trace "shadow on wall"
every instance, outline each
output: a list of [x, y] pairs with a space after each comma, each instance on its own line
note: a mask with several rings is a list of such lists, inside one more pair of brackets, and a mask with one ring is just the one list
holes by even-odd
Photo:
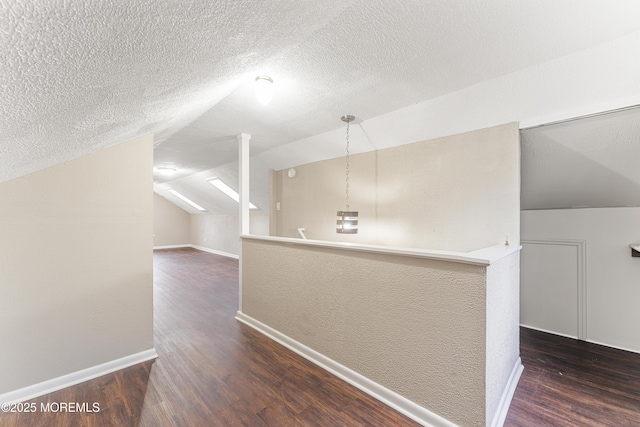
[[613, 207], [640, 206], [640, 170], [636, 167], [640, 157], [640, 134], [637, 130], [640, 126], [640, 108], [525, 130], [521, 131], [522, 167], [522, 209], [563, 209], [575, 207]]
[[466, 252], [503, 243], [507, 237], [515, 244], [519, 243], [520, 181], [520, 155], [518, 123], [511, 123], [503, 125], [438, 139], [352, 155], [350, 161], [350, 207], [359, 211], [359, 233], [350, 235], [340, 235], [335, 232], [336, 211], [345, 209], [345, 159], [339, 158], [297, 166], [295, 177], [289, 177], [286, 170], [275, 171], [275, 204], [280, 203], [280, 210], [272, 209], [271, 214], [276, 217], [274, 236], [298, 238], [297, 228], [303, 227], [309, 239], [413, 248], [422, 248]]

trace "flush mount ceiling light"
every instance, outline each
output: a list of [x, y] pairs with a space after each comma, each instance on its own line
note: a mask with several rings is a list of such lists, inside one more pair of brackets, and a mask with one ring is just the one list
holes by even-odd
[[266, 76], [259, 76], [255, 78], [255, 95], [258, 100], [262, 105], [266, 105], [272, 100], [274, 93], [273, 81], [270, 77]]
[[345, 186], [346, 206], [346, 210], [338, 210], [337, 213], [336, 232], [342, 234], [358, 234], [358, 211], [354, 211], [350, 210], [349, 197], [349, 159], [350, 155], [349, 150], [349, 123], [355, 119], [355, 117], [351, 115], [345, 115], [341, 117], [342, 121], [347, 123], [346, 134], [346, 161]]
[[177, 170], [175, 168], [167, 167], [156, 167], [158, 168], [154, 168], [156, 172], [164, 176], [171, 176], [175, 174]]

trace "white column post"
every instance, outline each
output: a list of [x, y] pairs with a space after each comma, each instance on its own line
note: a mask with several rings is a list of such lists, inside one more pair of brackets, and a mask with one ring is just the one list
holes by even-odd
[[249, 142], [252, 135], [242, 133], [237, 136], [239, 147], [239, 203], [240, 225], [240, 235], [249, 234], [250, 232], [250, 219], [249, 215], [250, 211], [249, 207], [250, 177]]
[[[239, 165], [239, 236], [250, 234], [250, 210], [249, 206], [250, 180], [250, 174], [249, 169], [250, 165], [249, 154], [250, 150], [249, 143], [251, 135], [242, 133], [237, 136], [239, 151], [238, 159]], [[239, 265], [239, 311], [242, 312], [242, 265], [243, 261], [242, 252], [242, 242], [240, 242]]]

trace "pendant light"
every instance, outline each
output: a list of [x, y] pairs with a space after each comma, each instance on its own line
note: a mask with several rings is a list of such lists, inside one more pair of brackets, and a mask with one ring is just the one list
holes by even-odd
[[346, 210], [337, 210], [336, 232], [342, 234], [357, 234], [358, 230], [358, 211], [354, 211], [350, 210], [349, 197], [349, 155], [350, 157], [349, 148], [349, 123], [356, 118], [352, 115], [345, 115], [341, 117], [342, 121], [347, 123], [346, 134], [346, 171], [345, 175], [346, 177], [345, 182]]

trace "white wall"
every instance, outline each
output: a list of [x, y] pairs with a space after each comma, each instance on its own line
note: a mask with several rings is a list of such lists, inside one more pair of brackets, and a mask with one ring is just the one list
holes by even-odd
[[[497, 426], [499, 418], [503, 422], [507, 412], [499, 413], [507, 408], [499, 406], [504, 393], [513, 392], [522, 369], [520, 358], [519, 308], [520, 294], [519, 290], [520, 270], [520, 253], [516, 252], [488, 266], [486, 272], [486, 379], [485, 383], [486, 397], [486, 426]], [[516, 374], [516, 379], [510, 376]], [[513, 390], [508, 389], [513, 386]]]
[[[190, 243], [197, 246], [232, 255], [239, 256], [240, 252], [239, 218], [238, 214], [222, 215], [192, 214], [190, 225]], [[260, 235], [269, 235], [269, 215], [261, 212], [251, 212], [250, 217], [250, 226], [251, 234]]]
[[521, 130], [522, 173], [521, 204], [523, 210], [615, 207], [620, 206], [640, 206], [640, 131], [640, 107], [627, 110]]
[[584, 256], [586, 245], [584, 240], [570, 240], [554, 238], [547, 240], [532, 239], [523, 241], [523, 255], [521, 268], [523, 279], [521, 296], [522, 300], [521, 319], [522, 325], [568, 337], [580, 339], [586, 339], [583, 326], [587, 322], [583, 315], [586, 300], [583, 295], [585, 291], [585, 270]]
[[[586, 287], [586, 337], [588, 341], [640, 352], [640, 335], [637, 330], [640, 323], [640, 311], [637, 306], [640, 299], [640, 258], [631, 258], [629, 244], [640, 242], [640, 207], [574, 209], [523, 211], [521, 216], [523, 244], [530, 239], [547, 241], [568, 240], [586, 241], [586, 260], [584, 272]], [[550, 270], [556, 270], [567, 279], [559, 281], [559, 285], [576, 286], [572, 281], [580, 272], [569, 271], [576, 268], [578, 263], [572, 261], [573, 251], [566, 256], [548, 257], [548, 265], [540, 265], [535, 269], [525, 270], [528, 255], [526, 243], [522, 252], [523, 274], [521, 279], [522, 293], [522, 312], [537, 312], [536, 301], [525, 299], [524, 295], [534, 291], [540, 280], [548, 280], [543, 273]], [[574, 290], [567, 291], [559, 290], [549, 296], [551, 303], [562, 309], [573, 312]], [[561, 333], [564, 326], [560, 323], [555, 325], [528, 325]], [[559, 303], [557, 298], [566, 298], [566, 303]], [[538, 301], [539, 306], [545, 301]]]
[[190, 214], [177, 206], [163, 197], [154, 192], [153, 200], [154, 218], [153, 241], [154, 247], [161, 246], [186, 245], [190, 243]]
[[72, 161], [0, 184], [0, 284], [2, 291], [0, 308], [0, 395], [38, 383], [151, 349], [153, 344], [152, 258], [153, 205], [152, 192], [152, 136], [144, 136]]

